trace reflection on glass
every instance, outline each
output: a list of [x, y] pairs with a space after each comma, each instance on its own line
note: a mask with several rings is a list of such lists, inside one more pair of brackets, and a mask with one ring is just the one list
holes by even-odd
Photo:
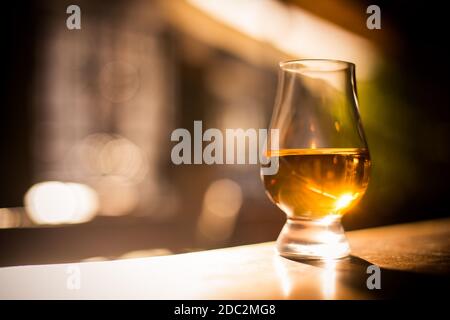
[[351, 63], [332, 60], [300, 60], [281, 63], [281, 67], [277, 100], [269, 129], [279, 129], [279, 149], [269, 151], [269, 157], [278, 157], [279, 169], [275, 175], [263, 175], [264, 184], [269, 196], [287, 215], [288, 219], [277, 241], [277, 248], [281, 255], [289, 257], [314, 259], [346, 257], [349, 253], [350, 249], [340, 222], [341, 217], [361, 199], [368, 185], [370, 166], [370, 158], [359, 115], [355, 81], [355, 66]]

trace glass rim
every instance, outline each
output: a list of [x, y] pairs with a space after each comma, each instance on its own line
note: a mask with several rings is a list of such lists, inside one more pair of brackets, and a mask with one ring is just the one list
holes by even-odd
[[355, 64], [347, 61], [334, 59], [293, 59], [279, 62], [279, 66], [281, 70], [291, 72], [300, 72], [304, 71], [309, 72], [334, 72], [346, 70], [355, 68]]

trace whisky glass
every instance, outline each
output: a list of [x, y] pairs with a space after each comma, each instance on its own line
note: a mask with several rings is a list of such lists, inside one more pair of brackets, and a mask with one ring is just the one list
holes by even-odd
[[287, 220], [277, 240], [277, 249], [281, 256], [297, 259], [334, 259], [346, 257], [350, 254], [350, 248], [341, 224], [341, 217], [361, 199], [368, 185], [371, 161], [359, 113], [355, 75], [355, 64], [343, 61], [314, 59], [280, 62], [277, 96], [269, 129], [278, 129], [278, 142], [268, 139], [266, 155], [270, 161], [261, 168], [269, 166], [271, 161], [277, 161], [279, 170], [274, 174], [267, 174], [261, 169], [262, 179], [268, 196], [287, 216]]

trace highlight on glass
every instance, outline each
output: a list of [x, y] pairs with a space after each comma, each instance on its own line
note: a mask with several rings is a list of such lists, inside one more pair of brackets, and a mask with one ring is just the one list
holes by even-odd
[[280, 67], [276, 101], [269, 129], [279, 129], [279, 147], [273, 151], [268, 141], [268, 154], [269, 158], [278, 157], [279, 169], [275, 175], [261, 175], [269, 198], [287, 215], [287, 220], [277, 240], [277, 250], [283, 256], [298, 259], [317, 259], [340, 258], [350, 255], [350, 248], [341, 224], [341, 217], [360, 200], [367, 188], [369, 179], [371, 162], [368, 148], [359, 114], [354, 63], [336, 60], [309, 59], [281, 62]]

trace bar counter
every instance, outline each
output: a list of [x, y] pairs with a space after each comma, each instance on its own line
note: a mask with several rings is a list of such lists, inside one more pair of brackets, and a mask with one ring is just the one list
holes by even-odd
[[[438, 295], [441, 290], [449, 289], [450, 251], [450, 219], [442, 219], [347, 232], [353, 254], [346, 259], [325, 261], [294, 261], [278, 256], [272, 242], [199, 252], [156, 257], [97, 262], [9, 267], [0, 268], [0, 299], [377, 299], [381, 298]], [[379, 267], [381, 289], [369, 289], [367, 283], [371, 273], [371, 264]]]

